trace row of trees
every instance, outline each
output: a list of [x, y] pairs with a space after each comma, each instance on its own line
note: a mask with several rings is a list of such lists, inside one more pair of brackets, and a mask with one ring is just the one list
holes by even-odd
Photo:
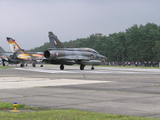
[[[100, 33], [93, 34], [86, 38], [80, 38], [75, 40], [71, 40], [68, 42], [63, 42], [64, 46], [72, 48], [81, 47], [87, 47], [92, 48], [96, 50], [101, 54], [107, 57], [109, 62], [110, 61], [119, 61], [117, 62], [124, 61], [142, 61], [140, 62], [147, 61], [160, 61], [160, 26], [157, 25], [153, 23], [148, 23], [145, 25], [139, 25], [139, 26], [136, 24], [122, 32], [110, 34], [107, 36], [103, 35]], [[48, 43], [45, 43], [44, 46], [38, 47], [35, 49], [30, 50], [32, 51], [42, 51], [46, 50], [49, 46]]]

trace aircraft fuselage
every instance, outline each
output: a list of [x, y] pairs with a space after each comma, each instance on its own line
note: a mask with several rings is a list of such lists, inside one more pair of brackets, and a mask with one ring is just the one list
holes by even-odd
[[94, 50], [90, 48], [55, 48], [57, 49], [51, 48], [44, 52], [44, 56], [50, 60], [50, 63], [55, 64], [62, 64], [71, 65], [75, 64], [86, 65], [101, 65], [101, 63], [107, 58], [101, 55], [97, 52]]

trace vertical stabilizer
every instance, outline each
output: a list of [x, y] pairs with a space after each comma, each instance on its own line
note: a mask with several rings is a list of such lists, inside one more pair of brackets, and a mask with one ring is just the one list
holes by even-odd
[[53, 48], [64, 48], [64, 47], [57, 37], [58, 36], [56, 36], [51, 32], [47, 33], [50, 35], [48, 36], [50, 41], [50, 47]]
[[5, 53], [6, 52], [1, 46], [0, 49], [0, 53]]
[[8, 44], [9, 44], [12, 52], [18, 54], [16, 53], [21, 54], [19, 53], [24, 54], [24, 51], [18, 46], [19, 45], [15, 42], [16, 41], [11, 38], [7, 37]]

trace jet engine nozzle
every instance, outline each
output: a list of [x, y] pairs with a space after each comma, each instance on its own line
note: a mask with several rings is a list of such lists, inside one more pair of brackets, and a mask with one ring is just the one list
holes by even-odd
[[44, 57], [47, 58], [49, 58], [50, 59], [55, 57], [55, 52], [54, 51], [46, 50], [44, 53]]

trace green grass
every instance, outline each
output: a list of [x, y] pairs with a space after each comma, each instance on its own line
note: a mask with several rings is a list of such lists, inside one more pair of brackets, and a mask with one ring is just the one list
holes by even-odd
[[4, 66], [0, 66], [0, 69], [7, 69], [12, 67]]
[[[0, 110], [12, 110], [13, 108], [13, 104], [12, 103], [8, 103], [0, 102]], [[40, 108], [32, 107], [28, 107], [24, 105], [19, 105], [18, 104], [17, 109], [28, 109], [39, 110], [43, 110]]]
[[[155, 118], [147, 118], [137, 117], [121, 115], [108, 114], [100, 113], [89, 112], [85, 111], [70, 109], [52, 109], [48, 110], [33, 108], [31, 109], [39, 110], [35, 112], [20, 113], [16, 113], [4, 112], [1, 110], [13, 110], [13, 105], [10, 103], [4, 103], [0, 102], [0, 120], [159, 120]], [[20, 111], [22, 110], [20, 109], [30, 109], [30, 108], [25, 106], [26, 105], [19, 105], [17, 109]]]

